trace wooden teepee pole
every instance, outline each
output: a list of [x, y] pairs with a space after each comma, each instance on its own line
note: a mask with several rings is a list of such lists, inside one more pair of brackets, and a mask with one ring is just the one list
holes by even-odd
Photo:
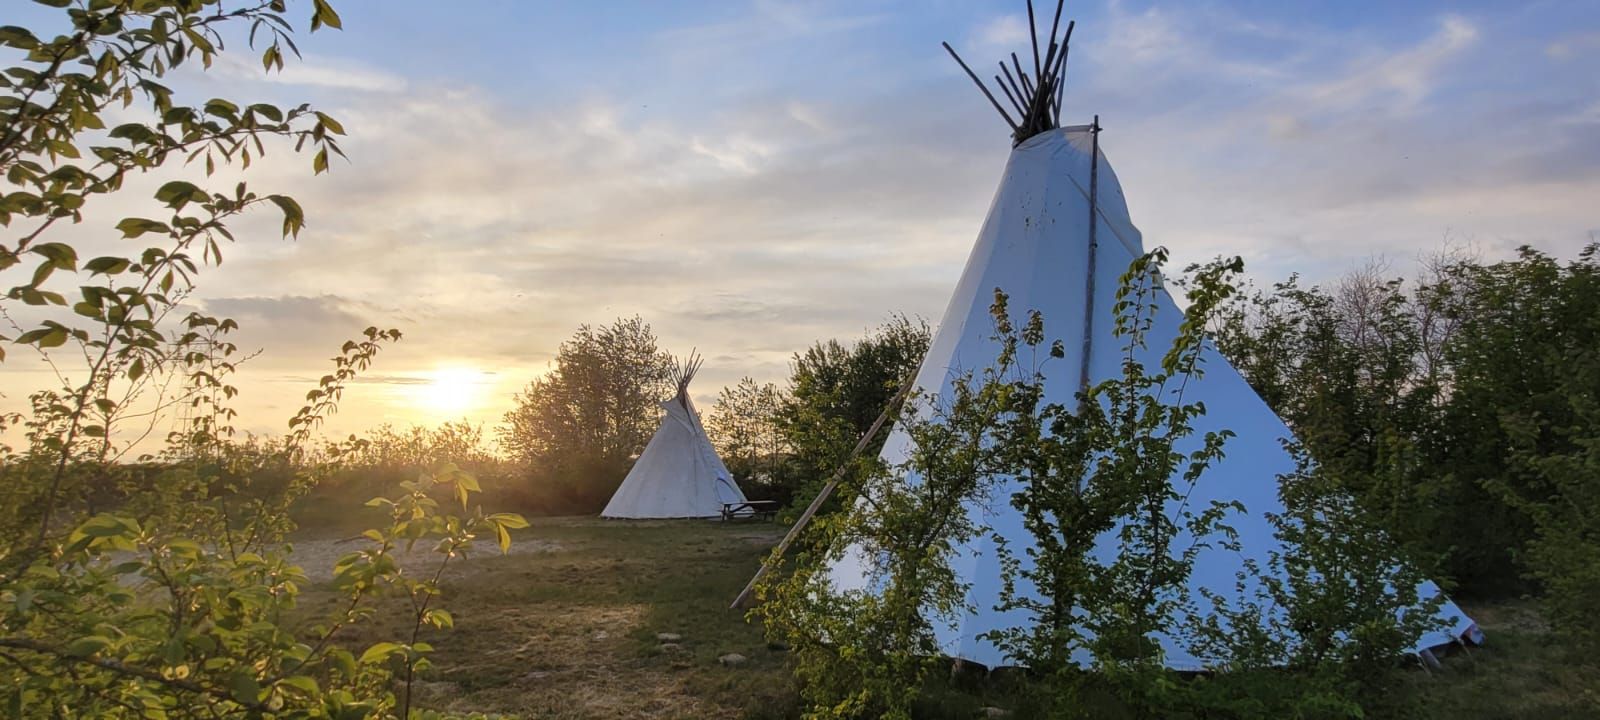
[[1100, 128], [1097, 114], [1089, 130], [1091, 134], [1091, 167], [1089, 197], [1089, 220], [1086, 268], [1086, 294], [1084, 306], [1084, 327], [1079, 388], [1080, 393], [1087, 393], [1089, 387], [1094, 321], [1094, 309], [1096, 269], [1098, 212], [1097, 203], [1098, 177], [1098, 137]]
[[785, 555], [789, 547], [807, 525], [836, 488], [853, 462], [871, 442], [891, 415], [901, 404], [909, 393], [916, 378], [914, 374], [903, 383], [899, 391], [870, 426], [844, 461], [835, 471], [817, 496], [797, 520], [774, 551], [761, 566], [730, 606], [729, 610], [737, 610], [746, 605], [751, 598], [758, 583], [771, 569], [777, 560]]

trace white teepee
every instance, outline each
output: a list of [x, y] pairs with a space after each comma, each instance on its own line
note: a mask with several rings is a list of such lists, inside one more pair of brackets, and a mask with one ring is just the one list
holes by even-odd
[[[989, 309], [996, 287], [1008, 294], [1012, 318], [1024, 318], [1032, 310], [1041, 311], [1050, 337], [1064, 340], [1065, 357], [1046, 365], [1046, 403], [1073, 404], [1085, 367], [1091, 384], [1119, 375], [1123, 341], [1112, 336], [1114, 297], [1122, 274], [1144, 250], [1141, 235], [1133, 225], [1117, 177], [1098, 149], [1098, 125], [1057, 128], [1058, 84], [1050, 62], [1030, 86], [1040, 92], [1012, 103], [1024, 119], [1018, 123], [1002, 110], [1017, 139], [986, 220], [915, 381], [917, 390], [948, 400], [955, 375], [991, 365], [999, 354]], [[1249, 513], [1229, 518], [1243, 547], [1242, 554], [1215, 548], [1203, 552], [1192, 570], [1191, 585], [1236, 598], [1236, 576], [1247, 556], [1262, 564], [1278, 542], [1263, 514], [1283, 510], [1277, 495], [1277, 477], [1296, 468], [1281, 442], [1292, 433], [1219, 352], [1209, 348], [1204, 359], [1205, 375], [1187, 384], [1185, 402], [1203, 401], [1207, 413], [1194, 421], [1195, 443], [1208, 432], [1229, 429], [1237, 434], [1225, 444], [1225, 458], [1211, 466], [1190, 491], [1189, 507], [1207, 507], [1212, 500], [1243, 502]], [[953, 564], [968, 587], [972, 613], [936, 632], [948, 655], [991, 666], [1012, 664], [1000, 649], [982, 637], [988, 631], [1025, 625], [1029, 618], [1019, 611], [997, 612], [1003, 578], [992, 539], [985, 538], [959, 549]], [[1026, 563], [1030, 537], [1018, 512], [1005, 500], [1020, 487], [1013, 478], [1000, 484], [987, 504], [974, 503], [967, 511], [981, 524], [1010, 541], [1013, 553]], [[1146, 367], [1157, 367], [1183, 316], [1165, 290], [1160, 290], [1154, 322], [1147, 335]], [[1450, 630], [1417, 639], [1418, 651], [1479, 635], [1470, 618], [1447, 600], [1440, 611]], [[830, 569], [829, 578], [840, 589], [869, 587], [871, 570], [859, 548], [852, 548]], [[1168, 665], [1176, 669], [1199, 670], [1204, 663], [1170, 638], [1162, 637]], [[908, 457], [908, 436], [898, 427], [888, 437], [881, 457], [892, 466]], [[1092, 340], [1086, 364], [1082, 342], [1087, 319]], [[1102, 557], [1114, 552], [1114, 538], [1101, 537]], [[1422, 590], [1427, 598], [1439, 591], [1430, 582]]]
[[659, 427], [601, 514], [605, 518], [692, 518], [721, 516], [724, 503], [745, 503], [746, 499], [715, 451], [702, 425], [687, 389], [701, 361], [691, 356], [677, 370], [675, 397], [661, 403], [664, 413]]

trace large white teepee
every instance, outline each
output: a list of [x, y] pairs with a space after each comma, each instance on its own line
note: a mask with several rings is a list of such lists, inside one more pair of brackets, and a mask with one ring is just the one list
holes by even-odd
[[691, 356], [677, 370], [675, 397], [661, 403], [665, 412], [658, 429], [601, 514], [605, 518], [692, 518], [721, 516], [724, 503], [743, 503], [747, 501], [713, 448], [686, 389], [701, 363]]
[[[1144, 252], [1141, 235], [1131, 222], [1118, 179], [1098, 149], [1098, 125], [1060, 129], [1052, 116], [1060, 106], [1048, 101], [1014, 103], [1029, 108], [1021, 122], [1008, 121], [1020, 139], [1011, 154], [988, 215], [915, 381], [918, 390], [948, 400], [956, 373], [989, 367], [999, 354], [989, 309], [996, 287], [1007, 293], [1014, 319], [1040, 310], [1050, 337], [1062, 339], [1066, 356], [1046, 365], [1046, 402], [1071, 405], [1080, 387], [1086, 319], [1091, 323], [1087, 378], [1093, 384], [1118, 375], [1123, 342], [1112, 336], [1114, 295], [1130, 263]], [[1206, 507], [1214, 500], [1243, 502], [1249, 514], [1230, 518], [1244, 551], [1238, 554], [1218, 548], [1203, 552], [1192, 570], [1191, 589], [1206, 588], [1226, 598], [1237, 598], [1236, 576], [1248, 556], [1266, 567], [1267, 554], [1279, 545], [1264, 514], [1283, 510], [1277, 494], [1277, 478], [1296, 469], [1281, 441], [1292, 433], [1219, 352], [1207, 349], [1203, 377], [1188, 381], [1185, 402], [1202, 401], [1208, 412], [1194, 421], [1194, 443], [1208, 432], [1228, 429], [1237, 434], [1224, 445], [1225, 457], [1210, 468], [1189, 491], [1189, 507]], [[959, 549], [954, 565], [968, 589], [972, 613], [936, 632], [948, 655], [991, 666], [1010, 664], [1002, 651], [982, 637], [988, 631], [1025, 625], [1029, 618], [1019, 611], [997, 612], [1003, 578], [992, 540], [985, 538]], [[1030, 537], [1019, 514], [1006, 500], [1020, 485], [1013, 479], [1001, 483], [988, 503], [971, 505], [967, 512], [1010, 542], [1014, 554], [1026, 563]], [[1147, 338], [1145, 367], [1157, 367], [1183, 317], [1164, 289], [1154, 299], [1158, 308]], [[1448, 600], [1440, 610], [1450, 630], [1416, 639], [1417, 651], [1447, 644], [1460, 637], [1480, 638], [1474, 623]], [[865, 588], [874, 581], [860, 549], [850, 549], [828, 574], [836, 589]], [[1198, 671], [1205, 663], [1169, 637], [1161, 637], [1169, 667]], [[888, 437], [881, 457], [892, 466], [908, 457], [908, 436], [898, 427]], [[1048, 73], [1031, 84], [1043, 96], [1058, 86]], [[1115, 538], [1101, 537], [1099, 552], [1104, 559], [1115, 553]], [[1440, 592], [1430, 582], [1422, 588], [1425, 598]]]

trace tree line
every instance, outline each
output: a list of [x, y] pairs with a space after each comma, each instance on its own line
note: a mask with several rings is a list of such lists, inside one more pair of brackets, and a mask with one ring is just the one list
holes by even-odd
[[[652, 435], [662, 415], [658, 404], [674, 392], [668, 379], [672, 360], [642, 317], [628, 317], [603, 326], [584, 325], [560, 347], [548, 371], [516, 394], [515, 405], [495, 430], [504, 465], [487, 478], [484, 490], [528, 512], [547, 514], [593, 514], [604, 506]], [[748, 496], [805, 505], [920, 362], [930, 337], [927, 324], [896, 315], [853, 342], [820, 341], [792, 357], [791, 376], [784, 387], [744, 377], [737, 384], [721, 389], [704, 422], [720, 456]]]
[[1461, 595], [1499, 597], [1535, 591], [1574, 635], [1595, 638], [1592, 621], [1584, 620], [1600, 587], [1600, 254], [1600, 245], [1591, 244], [1567, 262], [1526, 246], [1506, 260], [1485, 261], [1460, 253], [1442, 253], [1422, 262], [1414, 280], [1401, 279], [1375, 263], [1324, 286], [1306, 286], [1295, 277], [1239, 296], [1222, 313], [1213, 335], [1219, 347], [1296, 434], [1317, 462], [1360, 480], [1348, 490], [1395, 535], [1428, 551]]

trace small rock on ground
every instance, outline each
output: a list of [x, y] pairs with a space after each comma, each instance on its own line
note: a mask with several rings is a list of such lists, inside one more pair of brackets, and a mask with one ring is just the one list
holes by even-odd
[[737, 653], [731, 653], [719, 657], [718, 662], [725, 666], [734, 667], [742, 664], [748, 661], [746, 657]]
[[682, 646], [677, 643], [668, 642], [660, 644], [659, 648], [660, 650], [668, 652], [674, 652], [682, 649]]
[[991, 706], [987, 706], [981, 709], [981, 716], [989, 720], [998, 720], [1012, 716], [1010, 711], [1002, 708]]
[[663, 632], [657, 634], [657, 641], [665, 643], [675, 643], [681, 641], [681, 634]]

